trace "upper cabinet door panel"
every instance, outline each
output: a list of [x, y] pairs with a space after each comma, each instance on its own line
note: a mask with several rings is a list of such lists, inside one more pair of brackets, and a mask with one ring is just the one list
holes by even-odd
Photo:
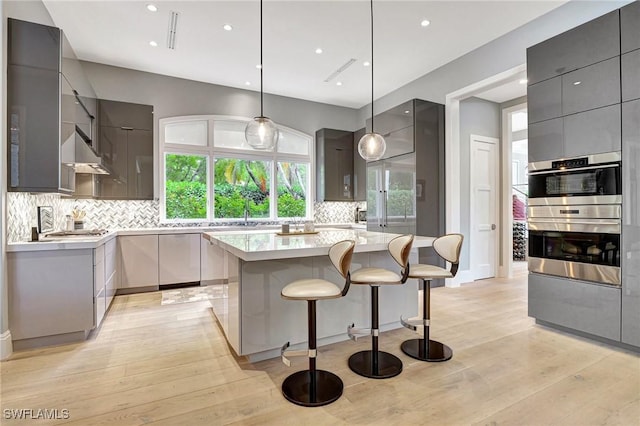
[[367, 194], [366, 193], [366, 161], [360, 155], [358, 151], [358, 145], [359, 141], [366, 132], [364, 128], [354, 132], [353, 154], [354, 158], [353, 162], [354, 164], [354, 180], [353, 184], [354, 188], [354, 201], [366, 201]]
[[640, 2], [636, 1], [620, 9], [621, 41], [621, 48], [622, 54], [636, 49], [640, 49]]
[[59, 176], [60, 126], [60, 74], [55, 71], [15, 65], [8, 65], [7, 101], [9, 134], [8, 147], [9, 156], [8, 163], [9, 176], [8, 189], [18, 191], [49, 192], [59, 192]]
[[620, 125], [621, 119], [620, 104], [610, 106], [564, 117], [564, 156], [569, 158], [584, 155], [616, 151], [621, 151], [621, 130]]
[[528, 86], [527, 91], [528, 114], [529, 122], [532, 123], [543, 121], [548, 119], [560, 117], [562, 114], [562, 104], [561, 77], [557, 77]]
[[616, 10], [527, 49], [527, 71], [529, 84], [533, 84], [558, 75], [611, 58], [620, 54], [619, 12]]
[[384, 136], [386, 144], [386, 151], [382, 158], [385, 159], [414, 152], [414, 126], [410, 126], [385, 134]]
[[[413, 99], [390, 109], [375, 116], [374, 127], [376, 132], [382, 135], [386, 138], [386, 135], [393, 132], [407, 127], [413, 125], [414, 116]], [[367, 124], [368, 129], [371, 129], [371, 124], [369, 120]]]
[[127, 134], [128, 148], [127, 146], [128, 170], [127, 180], [128, 186], [128, 198], [139, 199], [153, 199], [153, 139], [152, 132], [148, 130], [128, 130]]
[[103, 126], [127, 128], [145, 130], [153, 130], [153, 107], [149, 105], [136, 104], [124, 102], [105, 100], [99, 100], [99, 115], [100, 125]]
[[640, 98], [640, 49], [622, 55], [622, 102]]
[[9, 36], [8, 53], [8, 64], [20, 65], [45, 69], [60, 72], [61, 40], [61, 32], [58, 28], [12, 19], [8, 19], [8, 32]]
[[557, 118], [551, 120], [530, 124], [528, 130], [528, 162], [534, 162], [564, 158], [563, 138], [563, 118]]
[[614, 104], [620, 102], [620, 58], [616, 57], [611, 59], [580, 69], [562, 76], [562, 111], [563, 115], [567, 115]]

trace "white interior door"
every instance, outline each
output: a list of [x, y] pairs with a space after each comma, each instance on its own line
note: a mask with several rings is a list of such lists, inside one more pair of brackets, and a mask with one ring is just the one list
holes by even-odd
[[498, 238], [497, 225], [498, 199], [497, 195], [498, 175], [498, 139], [474, 135], [471, 135], [471, 162], [470, 175], [471, 179], [470, 188], [471, 200], [470, 207], [470, 261], [471, 271], [475, 279], [481, 279], [495, 277], [496, 273], [497, 247]]

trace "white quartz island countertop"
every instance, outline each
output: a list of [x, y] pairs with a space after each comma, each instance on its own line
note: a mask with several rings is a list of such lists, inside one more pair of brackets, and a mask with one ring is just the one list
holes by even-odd
[[[270, 230], [231, 231], [227, 232], [204, 232], [203, 237], [218, 246], [245, 261], [256, 261], [319, 256], [326, 255], [333, 244], [343, 240], [352, 240], [356, 242], [354, 253], [380, 251], [386, 250], [389, 242], [400, 234], [372, 232], [363, 230], [341, 229], [333, 229], [322, 229], [316, 234], [303, 234], [277, 235], [276, 231]], [[432, 246], [434, 237], [416, 236], [413, 243], [413, 248], [428, 247]]]

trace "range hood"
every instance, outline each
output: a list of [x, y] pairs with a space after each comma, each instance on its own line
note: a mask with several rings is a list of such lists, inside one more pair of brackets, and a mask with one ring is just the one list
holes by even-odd
[[63, 144], [62, 149], [62, 154], [63, 162], [74, 168], [76, 173], [104, 174], [107, 175], [112, 173], [106, 165], [105, 165], [101, 156], [95, 152], [91, 145], [91, 139], [75, 124], [75, 130]]

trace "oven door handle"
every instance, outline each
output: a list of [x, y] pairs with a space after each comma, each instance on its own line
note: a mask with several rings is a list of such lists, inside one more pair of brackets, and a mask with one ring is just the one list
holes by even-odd
[[537, 171], [531, 171], [527, 174], [531, 175], [535, 175], [550, 174], [567, 172], [580, 171], [585, 171], [589, 170], [609, 168], [616, 167], [620, 167], [620, 164], [617, 164], [613, 164], [597, 165], [585, 167], [576, 168], [560, 169], [545, 170]]
[[546, 219], [537, 219], [529, 222], [528, 226], [530, 230], [541, 231], [587, 232], [596, 233], [620, 234], [621, 224], [619, 220], [596, 220]]

